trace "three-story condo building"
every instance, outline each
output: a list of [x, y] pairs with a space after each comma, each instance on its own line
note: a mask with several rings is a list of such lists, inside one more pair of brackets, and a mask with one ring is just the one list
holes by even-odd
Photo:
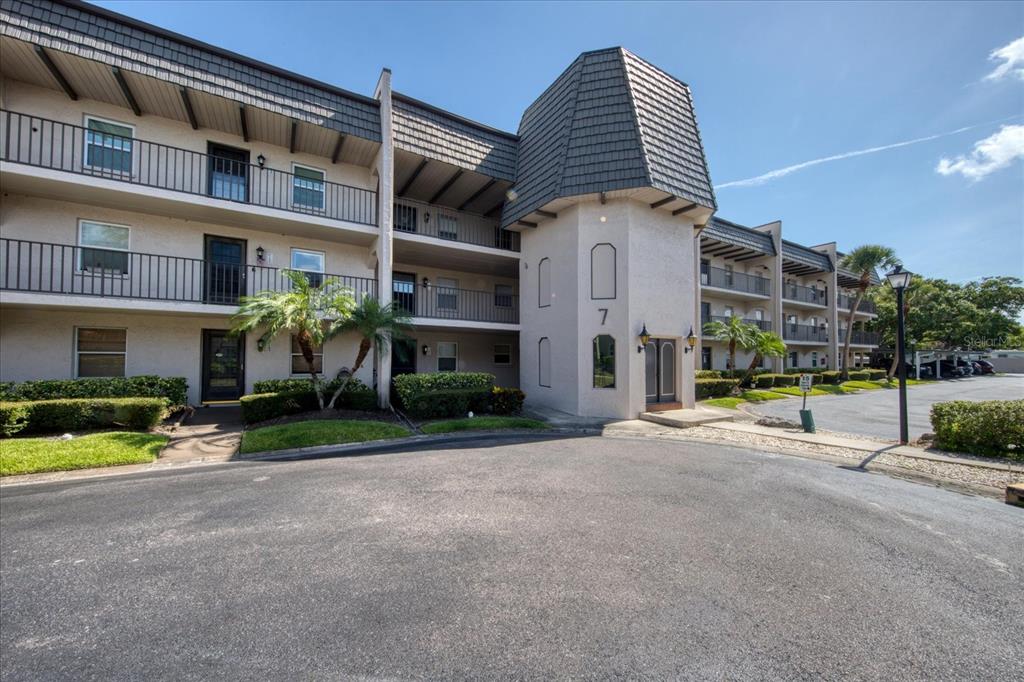
[[[782, 241], [779, 223], [751, 229], [711, 217], [717, 208], [688, 86], [620, 47], [584, 53], [524, 112], [517, 134], [493, 129], [391, 90], [391, 73], [384, 69], [371, 96], [355, 94], [93, 6], [64, 0], [0, 0], [0, 381], [147, 374], [185, 376], [193, 404], [237, 399], [259, 380], [301, 375], [305, 367], [287, 338], [261, 347], [255, 338], [227, 334], [240, 296], [289, 288], [288, 270], [408, 309], [415, 323], [414, 339], [373, 358], [358, 374], [387, 404], [392, 376], [405, 372], [488, 371], [503, 385], [519, 385], [533, 403], [584, 415], [631, 417], [653, 405], [693, 404], [693, 367], [722, 364], [724, 358], [707, 339], [692, 350], [686, 339], [705, 317], [737, 315], [784, 327], [795, 365], [835, 364], [838, 321], [849, 279], [836, 269], [834, 244], [808, 249]], [[332, 376], [353, 366], [359, 340], [342, 336], [317, 350], [323, 373]], [[869, 340], [855, 329], [855, 343]]]

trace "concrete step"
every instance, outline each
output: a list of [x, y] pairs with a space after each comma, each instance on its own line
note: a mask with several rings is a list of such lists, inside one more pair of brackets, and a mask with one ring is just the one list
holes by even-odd
[[707, 424], [734, 420], [734, 415], [728, 412], [703, 407], [694, 409], [681, 409], [640, 413], [639, 419], [666, 426], [685, 429]]

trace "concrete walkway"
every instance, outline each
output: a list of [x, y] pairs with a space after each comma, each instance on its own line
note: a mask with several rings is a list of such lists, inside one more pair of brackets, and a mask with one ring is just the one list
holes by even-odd
[[240, 444], [243, 425], [239, 406], [197, 408], [191, 417], [187, 418], [171, 435], [171, 440], [162, 452], [159, 461], [166, 463], [228, 461], [234, 457]]

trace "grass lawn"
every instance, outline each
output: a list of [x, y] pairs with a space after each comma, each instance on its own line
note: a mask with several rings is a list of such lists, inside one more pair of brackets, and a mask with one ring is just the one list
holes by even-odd
[[825, 393], [838, 395], [841, 394], [856, 393], [858, 389], [842, 384], [839, 385], [825, 384], [814, 386], [815, 389]]
[[429, 423], [422, 426], [421, 430], [428, 434], [436, 434], [472, 430], [528, 429], [545, 429], [549, 427], [543, 422], [533, 419], [521, 417], [503, 416], [481, 416], [483, 417], [466, 418]]
[[739, 404], [746, 402], [744, 399], [735, 397], [722, 397], [701, 401], [700, 404], [702, 405], [732, 409], [737, 409]]
[[762, 401], [785, 399], [787, 396], [768, 390], [750, 389], [742, 392], [740, 397], [747, 401], [757, 402]]
[[265, 427], [244, 432], [240, 449], [241, 454], [322, 445], [350, 443], [402, 437], [410, 435], [408, 429], [397, 425], [379, 421], [359, 420], [312, 420]]
[[166, 436], [139, 432], [101, 432], [81, 436], [65, 441], [48, 438], [13, 438], [0, 440], [0, 476], [52, 471], [57, 471], [152, 462], [168, 439]]
[[871, 390], [881, 389], [886, 387], [884, 383], [879, 383], [872, 381], [851, 380], [843, 383], [842, 385], [848, 388]]
[[[791, 396], [801, 397], [803, 394], [797, 386], [787, 386], [785, 387], [776, 387], [771, 389], [772, 392], [779, 393]], [[820, 390], [820, 386], [813, 386], [811, 391], [807, 394], [812, 396], [819, 395], [828, 395], [828, 392]]]

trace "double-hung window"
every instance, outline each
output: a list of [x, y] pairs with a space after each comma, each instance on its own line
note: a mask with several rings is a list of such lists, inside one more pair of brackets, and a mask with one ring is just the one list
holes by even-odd
[[436, 291], [437, 309], [447, 311], [454, 311], [458, 309], [458, 280], [449, 278], [438, 277]]
[[291, 269], [301, 271], [304, 273], [307, 279], [312, 286], [320, 286], [323, 282], [325, 267], [325, 256], [324, 252], [293, 248], [291, 251]]
[[76, 329], [75, 347], [76, 355], [76, 376], [80, 378], [99, 377], [125, 377], [126, 343], [126, 328], [89, 328], [81, 327]]
[[615, 388], [615, 342], [613, 337], [609, 335], [598, 335], [593, 340], [593, 388]]
[[86, 117], [86, 141], [85, 160], [86, 166], [90, 169], [120, 174], [130, 174], [132, 170], [133, 140], [134, 128], [129, 125], [88, 117]]
[[442, 212], [438, 212], [437, 218], [438, 222], [438, 235], [440, 239], [454, 240], [458, 240], [458, 221], [456, 216]]
[[314, 168], [293, 164], [293, 205], [298, 208], [322, 211], [325, 207], [325, 172]]
[[83, 272], [123, 275], [128, 273], [129, 259], [129, 244], [130, 228], [126, 226], [82, 220], [79, 225], [78, 269]]
[[508, 308], [512, 307], [514, 291], [512, 285], [496, 284], [494, 292], [494, 303], [496, 307]]
[[437, 371], [457, 371], [458, 344], [454, 342], [438, 342], [437, 347]]
[[495, 344], [493, 347], [493, 364], [501, 366], [507, 366], [511, 365], [511, 344]]
[[[298, 342], [297, 336], [291, 334], [291, 374], [296, 375], [309, 375], [310, 368], [307, 360], [302, 353], [301, 349]], [[318, 374], [322, 374], [323, 370], [323, 350], [322, 346], [313, 346], [313, 368]]]

